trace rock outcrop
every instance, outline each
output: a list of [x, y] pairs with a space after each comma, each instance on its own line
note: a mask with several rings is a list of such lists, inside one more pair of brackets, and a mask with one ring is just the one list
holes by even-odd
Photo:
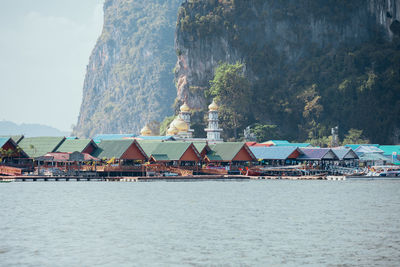
[[90, 137], [98, 133], [117, 133], [128, 132], [139, 133], [140, 128], [146, 123], [153, 120], [161, 120], [172, 113], [172, 105], [176, 97], [176, 92], [172, 73], [176, 58], [174, 46], [174, 34], [178, 10], [181, 0], [134, 0], [130, 1], [122, 0], [106, 0], [104, 6], [104, 24], [102, 33], [90, 57], [83, 88], [83, 98], [78, 122], [74, 130], [75, 134], [82, 137]]
[[[329, 127], [339, 124], [345, 129], [360, 128], [373, 140], [380, 140], [390, 136], [390, 132], [400, 126], [393, 111], [389, 111], [393, 123], [384, 138], [369, 128], [366, 123], [359, 123], [361, 116], [348, 121], [341, 113], [335, 116], [327, 113], [341, 108], [347, 96], [341, 96], [336, 99], [329, 99], [327, 91], [332, 91], [348, 78], [356, 80], [364, 79], [367, 73], [377, 73], [374, 56], [366, 46], [379, 46], [386, 41], [389, 47], [393, 39], [400, 37], [400, 0], [357, 0], [353, 1], [335, 0], [322, 1], [308, 0], [275, 1], [237, 0], [235, 1], [191, 1], [183, 3], [179, 9], [175, 41], [178, 59], [175, 69], [175, 79], [177, 83], [177, 95], [179, 100], [186, 99], [191, 107], [201, 109], [205, 107], [204, 91], [210, 86], [209, 81], [213, 79], [214, 71], [220, 62], [236, 63], [241, 61], [246, 67], [246, 75], [253, 84], [255, 97], [255, 122], [279, 124], [288, 137], [298, 139], [307, 138], [307, 132], [299, 133], [299, 124], [305, 124], [306, 119], [301, 117], [304, 106], [297, 106], [300, 95], [305, 89], [315, 84], [325, 112], [312, 120], [327, 132]], [[355, 66], [346, 73], [338, 73], [336, 77], [327, 77], [333, 65], [344, 66], [343, 60], [351, 60], [352, 53], [361, 58], [367, 56], [363, 66]], [[379, 89], [368, 97], [356, 89], [360, 84], [353, 84], [354, 98], [360, 102], [379, 95]], [[359, 102], [346, 101], [353, 106], [348, 112], [358, 108]], [[385, 67], [396, 70], [394, 63], [387, 63]], [[392, 50], [391, 54], [395, 53], [397, 48], [393, 45]], [[394, 105], [399, 97], [390, 103]], [[377, 108], [383, 108], [379, 102]], [[352, 114], [357, 117], [363, 114]], [[398, 84], [392, 85], [398, 89]]]

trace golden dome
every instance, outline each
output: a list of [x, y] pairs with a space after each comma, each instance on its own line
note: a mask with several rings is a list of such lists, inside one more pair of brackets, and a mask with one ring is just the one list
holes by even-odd
[[169, 136], [177, 135], [178, 134], [178, 130], [171, 122], [171, 126], [168, 128], [167, 133], [166, 135]]
[[216, 111], [220, 108], [219, 107], [215, 102], [214, 99], [213, 101], [208, 107], [210, 111]]
[[187, 132], [189, 128], [188, 124], [181, 118], [179, 117], [175, 119], [171, 124], [172, 125], [180, 132]]
[[146, 125], [141, 129], [141, 130], [140, 132], [142, 136], [151, 136], [152, 134], [152, 132], [150, 128]]
[[185, 101], [184, 104], [180, 107], [180, 111], [183, 112], [189, 112], [190, 110], [190, 108], [186, 103]]

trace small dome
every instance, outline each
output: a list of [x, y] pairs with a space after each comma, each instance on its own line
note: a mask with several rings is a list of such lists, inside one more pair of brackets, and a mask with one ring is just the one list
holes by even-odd
[[220, 108], [219, 107], [215, 102], [214, 99], [213, 101], [208, 107], [210, 111], [216, 111]]
[[179, 117], [177, 118], [173, 121], [171, 125], [172, 125], [177, 128], [179, 132], [187, 132], [189, 128], [188, 124], [181, 118]]
[[184, 104], [180, 107], [180, 111], [183, 112], [189, 112], [190, 110], [190, 108], [186, 103], [185, 101]]
[[150, 128], [146, 125], [141, 129], [141, 130], [140, 132], [142, 136], [151, 136], [152, 134], [152, 132]]
[[168, 128], [167, 133], [166, 135], [169, 136], [173, 136], [178, 134], [178, 129], [173, 125], [172, 125]]

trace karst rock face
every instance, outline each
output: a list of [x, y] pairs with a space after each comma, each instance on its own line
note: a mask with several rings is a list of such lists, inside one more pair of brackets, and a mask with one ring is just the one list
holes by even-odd
[[[237, 62], [244, 63], [246, 75], [254, 86], [254, 117], [256, 122], [278, 124], [287, 133], [295, 133], [307, 118], [301, 118], [302, 110], [296, 106], [300, 101], [300, 93], [315, 84], [316, 94], [320, 95], [324, 113], [312, 119], [326, 129], [341, 124], [343, 130], [353, 128], [363, 129], [370, 140], [381, 141], [400, 127], [393, 110], [388, 112], [393, 123], [381, 126], [387, 128], [387, 132], [378, 137], [379, 133], [367, 125], [367, 120], [379, 120], [378, 117], [363, 118], [365, 111], [355, 110], [364, 102], [382, 95], [378, 91], [387, 85], [380, 84], [380, 89], [374, 89], [368, 96], [358, 83], [365, 76], [387, 78], [384, 73], [389, 71], [396, 72], [395, 63], [376, 62], [377, 55], [373, 55], [369, 46], [375, 46], [379, 51], [382, 41], [389, 43], [400, 36], [400, 0], [357, 0], [353, 1], [335, 0], [300, 0], [277, 1], [246, 0], [224, 1], [187, 1], [179, 8], [175, 37], [175, 46], [178, 58], [175, 68], [175, 79], [177, 87], [177, 99], [182, 100], [186, 99], [191, 108], [204, 109], [210, 100], [205, 100], [204, 91], [209, 87], [216, 68], [221, 62], [233, 64]], [[334, 91], [342, 84], [353, 84], [348, 86], [352, 92]], [[355, 107], [341, 113], [335, 112], [342, 109], [345, 105]], [[391, 52], [383, 49], [386, 57], [396, 56]], [[291, 138], [304, 139], [308, 137], [294, 134]], [[394, 107], [399, 98], [397, 94], [391, 103]], [[354, 54], [355, 62], [351, 67], [349, 62]], [[382, 108], [383, 103], [376, 103], [376, 108]], [[345, 70], [349, 75], [345, 74], [342, 66], [350, 66]], [[337, 99], [329, 98], [337, 95]], [[364, 56], [366, 62], [361, 62]]]
[[83, 99], [77, 124], [74, 130], [75, 134], [82, 137], [91, 137], [96, 134], [103, 133], [138, 133], [145, 123], [155, 120], [161, 121], [164, 117], [172, 113], [172, 106], [176, 97], [176, 88], [174, 84], [172, 72], [176, 61], [176, 53], [174, 47], [174, 34], [178, 8], [182, 0], [106, 0], [104, 4], [104, 23], [103, 30], [91, 54], [83, 87]]
[[187, 99], [192, 108], [203, 108], [205, 104], [203, 90], [210, 86], [209, 82], [213, 77], [214, 71], [220, 62], [234, 63], [239, 62], [246, 63], [248, 76], [255, 79], [268, 73], [267, 69], [262, 73], [257, 73], [251, 69], [253, 62], [248, 61], [249, 54], [267, 50], [284, 58], [290, 64], [311, 55], [313, 49], [324, 48], [332, 48], [331, 51], [342, 45], [352, 46], [372, 39], [377, 31], [383, 31], [388, 40], [392, 39], [394, 34], [400, 35], [400, 0], [362, 0], [348, 1], [336, 0], [326, 1], [304, 0], [273, 1], [237, 0], [234, 5], [231, 1], [191, 1], [183, 3], [179, 11], [175, 40], [175, 44], [178, 55], [178, 59], [175, 70], [175, 78], [177, 82], [177, 97], [181, 100]]
[[[398, 93], [397, 69], [395, 64], [397, 48], [382, 46], [382, 41], [390, 43], [400, 37], [400, 0], [291, 0], [283, 1], [261, 0], [145, 0], [106, 0], [104, 6], [104, 27], [90, 58], [84, 83], [82, 106], [74, 133], [79, 136], [90, 137], [98, 133], [138, 133], [145, 123], [155, 120], [162, 121], [165, 116], [172, 115], [174, 100], [185, 101], [192, 108], [204, 111], [210, 99], [206, 100], [204, 92], [209, 87], [216, 68], [220, 63], [244, 63], [246, 76], [250, 79], [254, 99], [253, 112], [253, 122], [278, 124], [283, 132], [294, 133], [311, 120], [322, 129], [337, 125], [344, 129], [362, 129], [371, 140], [380, 141], [400, 128], [399, 116], [394, 116], [400, 103]], [[323, 112], [311, 118], [302, 117], [301, 93], [313, 85]], [[369, 126], [371, 120], [386, 123], [373, 128]], [[365, 109], [374, 107], [365, 120]], [[292, 134], [293, 138], [305, 139], [304, 135]], [[385, 111], [383, 105], [395, 107]], [[389, 58], [388, 62], [382, 62], [381, 57]], [[373, 53], [374, 50], [382, 52], [382, 56]], [[381, 116], [386, 116], [386, 120], [379, 120]]]

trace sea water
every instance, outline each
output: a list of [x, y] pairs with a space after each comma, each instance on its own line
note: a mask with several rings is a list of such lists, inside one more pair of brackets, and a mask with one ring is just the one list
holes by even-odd
[[217, 182], [146, 182], [141, 183], [83, 182], [32, 182], [0, 184], [0, 266], [173, 266], [177, 265], [226, 266], [400, 266], [400, 181], [278, 181]]

